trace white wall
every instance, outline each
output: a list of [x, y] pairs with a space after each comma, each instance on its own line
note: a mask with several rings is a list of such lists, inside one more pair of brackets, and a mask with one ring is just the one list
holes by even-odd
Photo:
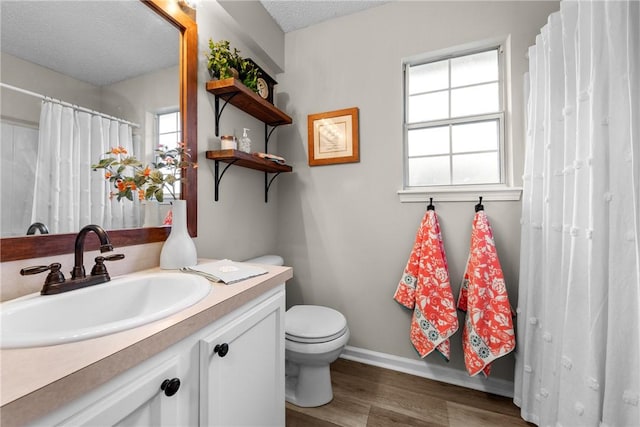
[[[410, 2], [396, 1], [369, 10], [285, 34], [285, 72], [278, 76], [278, 104], [293, 117], [294, 124], [280, 130], [280, 153], [293, 165], [294, 173], [279, 182], [278, 251], [294, 270], [294, 278], [287, 286], [288, 306], [298, 303], [327, 305], [345, 313], [351, 332], [350, 345], [403, 357], [419, 359], [409, 340], [410, 311], [397, 304], [392, 298], [413, 244], [418, 226], [427, 206], [421, 203], [400, 203], [397, 192], [402, 187], [403, 165], [402, 140], [402, 58], [481, 40], [510, 36], [510, 65], [512, 99], [510, 115], [514, 151], [516, 184], [521, 183], [523, 148], [523, 74], [528, 66], [524, 55], [549, 14], [559, 8], [558, 2]], [[307, 161], [307, 115], [350, 107], [360, 107], [360, 163], [309, 167]], [[520, 239], [520, 202], [484, 202], [485, 209], [491, 221], [512, 304], [516, 306]], [[454, 293], [457, 295], [467, 256], [475, 202], [438, 203], [436, 199]], [[510, 356], [495, 362], [492, 378], [512, 380], [513, 360]], [[459, 331], [452, 341], [452, 359], [448, 367], [464, 370]], [[446, 365], [443, 359], [434, 353], [425, 359], [427, 364]]]

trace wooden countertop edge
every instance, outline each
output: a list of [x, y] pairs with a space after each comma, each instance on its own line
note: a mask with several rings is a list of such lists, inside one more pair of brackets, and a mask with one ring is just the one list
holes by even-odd
[[91, 364], [80, 368], [75, 372], [34, 391], [5, 404], [0, 409], [0, 425], [5, 426], [23, 425], [45, 415], [74, 400], [114, 378], [118, 375], [139, 364], [229, 313], [290, 279], [293, 275], [291, 267], [277, 267], [269, 269], [282, 270], [277, 272], [269, 271], [269, 277], [250, 287], [167, 327], [163, 330], [131, 344], [121, 350]]

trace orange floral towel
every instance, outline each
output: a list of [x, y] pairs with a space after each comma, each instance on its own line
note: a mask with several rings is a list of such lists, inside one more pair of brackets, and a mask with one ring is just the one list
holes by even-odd
[[448, 361], [450, 357], [450, 347], [449, 338], [458, 328], [458, 321], [453, 294], [451, 290], [447, 262], [437, 217], [435, 210], [427, 210], [418, 231], [412, 252], [394, 296], [395, 300], [406, 307], [414, 310], [411, 324], [410, 339], [421, 357], [425, 357], [436, 348]]
[[509, 302], [503, 274], [497, 254], [491, 228], [486, 213], [482, 210], [476, 213], [473, 223], [470, 252], [458, 300], [458, 308], [467, 312], [463, 331], [463, 350], [467, 371], [472, 377], [482, 371], [485, 376], [489, 375], [492, 361], [511, 352], [515, 347], [515, 336], [512, 319], [512, 311]]

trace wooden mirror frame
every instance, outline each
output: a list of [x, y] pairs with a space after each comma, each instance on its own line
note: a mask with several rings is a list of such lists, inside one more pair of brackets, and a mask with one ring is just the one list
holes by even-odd
[[[180, 91], [179, 100], [182, 128], [182, 138], [191, 155], [191, 160], [197, 163], [197, 75], [198, 57], [197, 48], [198, 42], [196, 21], [179, 8], [178, 0], [140, 0], [174, 26], [180, 31], [179, 72]], [[67, 234], [37, 235], [0, 239], [0, 262], [4, 262], [63, 254], [73, 253], [76, 233]], [[116, 230], [108, 230], [109, 236], [114, 248], [165, 241], [171, 228], [164, 226], [158, 227]], [[197, 234], [197, 168], [188, 168], [182, 172], [186, 178], [181, 184], [181, 198], [187, 201], [187, 223], [189, 234], [194, 238]], [[94, 249], [98, 247], [96, 239], [87, 241], [87, 249]]]

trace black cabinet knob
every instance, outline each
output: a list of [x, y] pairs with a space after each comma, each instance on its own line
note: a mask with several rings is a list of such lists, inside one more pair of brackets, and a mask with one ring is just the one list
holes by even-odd
[[165, 379], [161, 385], [161, 390], [163, 390], [166, 396], [173, 396], [179, 389], [181, 384], [179, 378], [174, 378], [170, 380], [169, 379]]
[[228, 352], [229, 348], [229, 345], [226, 343], [222, 343], [224, 344], [219, 344], [214, 347], [214, 353], [217, 353], [220, 357], [224, 357]]

